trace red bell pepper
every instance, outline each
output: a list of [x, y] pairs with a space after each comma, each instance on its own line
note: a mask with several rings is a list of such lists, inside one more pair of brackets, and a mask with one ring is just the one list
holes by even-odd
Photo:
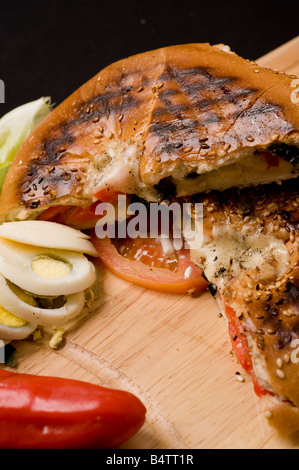
[[138, 398], [129, 392], [106, 388], [82, 381], [53, 377], [16, 373], [0, 369], [0, 448], [7, 448], [116, 448], [135, 434], [141, 427], [145, 420], [146, 409]]

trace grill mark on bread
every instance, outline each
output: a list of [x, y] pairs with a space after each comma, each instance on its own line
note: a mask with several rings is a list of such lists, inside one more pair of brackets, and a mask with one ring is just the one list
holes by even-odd
[[64, 146], [70, 144], [74, 142], [74, 137], [71, 132], [71, 123], [65, 123], [59, 126], [59, 130], [62, 134], [62, 136], [57, 138], [51, 139], [45, 139], [43, 145], [42, 158], [38, 161], [42, 165], [53, 165], [58, 161], [65, 150]]
[[[224, 110], [226, 105], [234, 105], [236, 108], [235, 114], [231, 112], [231, 119], [240, 114], [247, 105], [247, 100], [258, 91], [253, 88], [244, 89], [244, 87], [238, 86], [236, 77], [218, 77], [212, 71], [202, 67], [186, 69], [181, 69], [168, 66], [165, 72], [159, 78], [159, 80], [168, 80], [170, 88], [158, 92], [159, 104], [152, 114], [155, 119], [149, 129], [150, 133], [164, 138], [168, 142], [164, 143], [157, 142], [155, 154], [161, 154], [174, 152], [179, 155], [181, 152], [176, 149], [173, 139], [173, 132], [175, 131], [180, 133], [181, 140], [187, 140], [192, 128], [198, 130], [191, 137], [197, 140], [201, 135], [201, 129], [208, 125], [219, 124], [223, 121], [227, 120]], [[182, 122], [190, 112], [198, 111], [197, 117], [192, 119], [193, 124], [188, 126], [177, 124], [177, 121]], [[171, 124], [169, 125], [169, 118], [166, 124], [164, 119], [171, 115]], [[221, 96], [219, 96], [219, 90], [221, 90]], [[198, 151], [202, 146], [198, 145]], [[174, 98], [175, 102], [171, 99]]]
[[[268, 89], [287, 86], [287, 79], [261, 68], [258, 80], [253, 72], [257, 67], [233, 54], [228, 54], [208, 45], [186, 45], [165, 48], [121, 61], [106, 68], [82, 87], [79, 92], [68, 98], [48, 126], [44, 126], [40, 138], [36, 133], [35, 140], [39, 142], [35, 149], [29, 146], [26, 153], [35, 159], [24, 179], [18, 183], [18, 201], [21, 206], [36, 198], [30, 190], [23, 197], [23, 190], [36, 183], [35, 165], [47, 184], [60, 184], [59, 180], [54, 181], [54, 175], [47, 176], [41, 168], [60, 165], [69, 148], [76, 147], [76, 154], [79, 159], [78, 148], [82, 138], [84, 145], [90, 134], [94, 137], [90, 144], [90, 155], [99, 154], [107, 149], [107, 137], [114, 145], [118, 138], [125, 146], [129, 137], [137, 146], [136, 160], [140, 160], [140, 169], [143, 183], [152, 189], [159, 181], [160, 163], [167, 170], [166, 163], [170, 163], [169, 168], [182, 162], [187, 166], [192, 162], [190, 170], [194, 174], [194, 161], [202, 166], [206, 163], [216, 168], [219, 159], [223, 162], [227, 155], [248, 146], [264, 145], [274, 134], [284, 139], [286, 132], [297, 129], [295, 121], [284, 115], [285, 91], [281, 100], [274, 92], [273, 101], [268, 102]], [[66, 177], [61, 190], [66, 196], [74, 189], [73, 178]], [[258, 116], [269, 121], [269, 128], [264, 127], [261, 134]], [[278, 117], [272, 129], [269, 117], [272, 112]], [[202, 138], [210, 137], [204, 148]], [[168, 171], [163, 171], [163, 176], [171, 176]], [[95, 133], [102, 127], [101, 136]], [[24, 178], [24, 173], [19, 172], [19, 177]], [[29, 166], [23, 154], [22, 159]], [[226, 66], [231, 63], [231, 69]]]
[[[75, 141], [76, 128], [82, 124], [98, 123], [102, 118], [106, 118], [110, 115], [120, 115], [130, 109], [140, 105], [143, 101], [137, 95], [129, 92], [133, 91], [132, 87], [119, 86], [116, 82], [114, 90], [109, 90], [103, 93], [97, 94], [90, 99], [79, 106], [74, 118], [61, 124], [52, 130], [53, 137], [47, 138], [42, 142], [41, 158], [36, 163], [29, 166], [29, 170], [20, 191], [20, 203], [25, 205], [26, 208], [35, 208], [41, 203], [46, 204], [52, 201], [51, 192], [48, 188], [57, 188], [63, 180], [63, 185], [60, 189], [61, 195], [68, 194], [76, 184], [75, 177], [71, 176], [65, 180], [61, 175], [66, 171], [58, 172], [54, 170], [55, 166], [60, 164], [60, 159], [67, 150], [70, 144]], [[37, 184], [39, 190], [33, 197], [30, 192], [24, 193], [25, 188], [31, 187], [33, 184]], [[47, 183], [48, 187], [45, 191], [41, 191], [40, 184], [36, 180], [37, 176], [43, 177], [43, 186]], [[133, 74], [123, 74], [121, 80], [124, 81]], [[143, 77], [142, 81], [144, 85], [148, 84], [149, 80]], [[37, 193], [40, 195], [38, 200], [35, 198]], [[132, 75], [139, 75], [137, 72]], [[56, 134], [60, 134], [59, 138]]]

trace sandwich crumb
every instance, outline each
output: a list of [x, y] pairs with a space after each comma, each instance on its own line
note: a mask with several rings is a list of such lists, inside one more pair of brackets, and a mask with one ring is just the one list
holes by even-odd
[[245, 382], [245, 380], [241, 374], [239, 373], [241, 372], [236, 372], [235, 374], [238, 381], [243, 382]]
[[272, 414], [270, 410], [265, 410], [264, 415], [265, 413], [265, 417], [269, 419], [272, 418], [273, 415]]
[[50, 339], [49, 344], [50, 348], [54, 349], [58, 349], [61, 344], [63, 340], [64, 330], [63, 328], [57, 328], [56, 330]]

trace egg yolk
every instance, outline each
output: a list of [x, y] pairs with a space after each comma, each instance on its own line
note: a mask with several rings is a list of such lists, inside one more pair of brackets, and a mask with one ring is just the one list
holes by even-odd
[[17, 328], [22, 327], [26, 325], [26, 321], [23, 320], [13, 314], [4, 308], [5, 307], [0, 306], [0, 323], [5, 326], [13, 328]]

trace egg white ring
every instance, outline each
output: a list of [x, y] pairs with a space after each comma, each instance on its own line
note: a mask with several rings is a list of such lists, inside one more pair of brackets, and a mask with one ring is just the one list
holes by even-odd
[[25, 325], [21, 327], [9, 327], [0, 323], [0, 338], [4, 340], [19, 340], [27, 338], [36, 328], [37, 327], [37, 323], [30, 322]]
[[0, 291], [1, 305], [11, 313], [26, 321], [46, 326], [58, 326], [75, 317], [83, 310], [85, 302], [85, 292], [80, 292], [67, 296], [65, 304], [62, 307], [54, 309], [46, 309], [29, 305], [18, 297], [10, 288], [5, 278], [0, 273]]
[[97, 251], [91, 242], [89, 236], [79, 230], [60, 224], [53, 222], [38, 220], [28, 220], [22, 221], [6, 222], [0, 226], [0, 237], [24, 244], [62, 250], [68, 250], [88, 254], [97, 257], [98, 255]]
[[[73, 294], [85, 290], [93, 284], [96, 278], [94, 265], [82, 254], [78, 253], [43, 248], [24, 245], [0, 238], [0, 273], [12, 282], [23, 289], [38, 295], [49, 296], [55, 296]], [[33, 271], [31, 266], [33, 259], [41, 256], [46, 256], [54, 258], [70, 264], [72, 269], [69, 274], [63, 277], [52, 279], [45, 278], [38, 275]]]

